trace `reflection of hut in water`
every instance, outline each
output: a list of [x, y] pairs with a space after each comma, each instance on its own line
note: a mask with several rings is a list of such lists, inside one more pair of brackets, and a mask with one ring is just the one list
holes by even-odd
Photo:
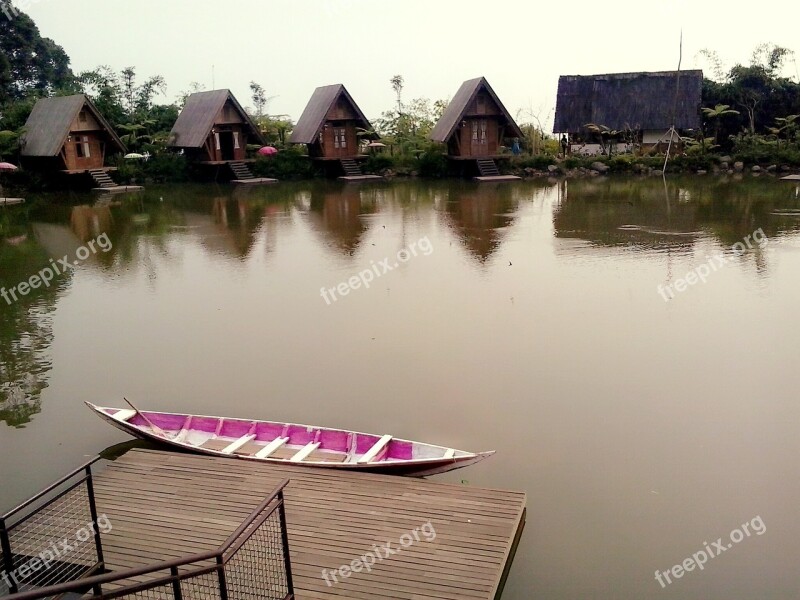
[[348, 255], [353, 255], [358, 247], [367, 228], [361, 215], [377, 212], [376, 206], [372, 203], [365, 201], [362, 195], [362, 190], [357, 186], [345, 185], [337, 188], [326, 187], [322, 188], [316, 188], [311, 191], [309, 216], [316, 229], [326, 235], [328, 245], [337, 249]]
[[449, 200], [446, 204], [446, 212], [449, 222], [471, 254], [481, 262], [486, 262], [489, 258], [500, 246], [506, 229], [513, 223], [514, 218], [513, 214], [519, 205], [510, 186], [494, 184], [484, 184], [479, 186], [471, 186], [451, 193]]
[[647, 248], [675, 248], [690, 249], [700, 234], [696, 204], [685, 201], [687, 190], [671, 185], [664, 187], [661, 180], [644, 181], [631, 179], [562, 180], [559, 184], [560, 202], [553, 215], [556, 238], [579, 239], [602, 245], [613, 246], [634, 245]]
[[255, 234], [261, 221], [260, 209], [244, 199], [235, 199], [228, 196], [220, 196], [198, 202], [190, 209], [186, 209], [184, 215], [185, 225], [191, 233], [199, 238], [202, 245], [214, 254], [244, 258], [249, 254], [255, 244]]
[[93, 206], [85, 205], [80, 205], [72, 208], [70, 215], [70, 227], [77, 237], [84, 243], [97, 238], [104, 233], [108, 234], [112, 231], [114, 223], [114, 219], [109, 205], [97, 205]]

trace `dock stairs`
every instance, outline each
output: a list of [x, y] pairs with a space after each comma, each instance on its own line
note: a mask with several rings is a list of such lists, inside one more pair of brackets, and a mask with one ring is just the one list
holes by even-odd
[[357, 163], [354, 159], [340, 159], [340, 163], [346, 176], [362, 176], [363, 174], [361, 169]]
[[94, 182], [98, 188], [114, 188], [118, 186], [111, 178], [105, 170], [101, 169], [93, 169], [88, 171]]
[[239, 161], [235, 161], [229, 163], [230, 168], [236, 180], [250, 180], [255, 179], [255, 177], [248, 167], [246, 163]]
[[477, 166], [481, 177], [490, 177], [499, 176], [500, 174], [498, 167], [493, 159], [477, 159]]

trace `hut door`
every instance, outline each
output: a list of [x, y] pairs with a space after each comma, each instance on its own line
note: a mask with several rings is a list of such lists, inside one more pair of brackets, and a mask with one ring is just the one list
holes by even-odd
[[229, 131], [223, 131], [218, 133], [220, 148], [221, 160], [226, 161], [230, 161], [235, 159], [235, 142], [233, 132]]
[[488, 125], [486, 119], [476, 119], [471, 121], [470, 125], [471, 143], [471, 156], [485, 156], [489, 154], [488, 149]]
[[346, 127], [334, 127], [333, 131], [334, 133], [334, 152], [337, 157], [347, 157], [349, 153]]

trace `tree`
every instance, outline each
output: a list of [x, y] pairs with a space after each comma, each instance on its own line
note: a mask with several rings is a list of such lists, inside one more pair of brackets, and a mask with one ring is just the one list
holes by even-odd
[[38, 97], [49, 96], [61, 90], [70, 91], [74, 83], [74, 77], [69, 65], [69, 58], [63, 49], [50, 39], [42, 37], [37, 26], [31, 18], [14, 7], [9, 0], [0, 0], [0, 10], [8, 17], [8, 21], [3, 23], [0, 38], [0, 105], [34, 96]]
[[264, 111], [269, 100], [266, 96], [264, 88], [255, 81], [251, 81], [250, 84], [251, 95], [255, 111], [255, 117], [259, 118], [264, 115]]
[[402, 75], [395, 75], [390, 79], [390, 83], [396, 95], [397, 107], [397, 112], [402, 113], [403, 111], [402, 94], [404, 86], [404, 79]]
[[718, 144], [721, 119], [723, 116], [730, 115], [739, 114], [739, 111], [733, 110], [729, 105], [723, 104], [718, 104], [713, 108], [702, 108], [702, 112], [708, 119], [713, 120], [715, 133], [714, 134], [714, 144]]

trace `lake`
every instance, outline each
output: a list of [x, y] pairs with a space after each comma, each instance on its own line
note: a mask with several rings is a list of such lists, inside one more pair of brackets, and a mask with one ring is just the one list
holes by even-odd
[[[10, 300], [0, 299], [0, 505], [3, 511], [93, 455], [127, 438], [89, 413], [82, 401], [121, 406], [123, 395], [145, 408], [301, 422], [394, 435], [469, 450], [497, 450], [496, 456], [476, 466], [437, 477], [440, 481], [523, 490], [528, 494], [527, 524], [504, 599], [784, 599], [800, 597], [800, 526], [796, 514], [800, 499], [800, 402], [800, 325], [800, 192], [796, 185], [765, 178], [707, 178], [546, 180], [498, 184], [408, 181], [361, 185], [326, 182], [290, 183], [250, 190], [207, 186], [150, 186], [144, 193], [97, 205], [89, 195], [68, 194], [33, 197], [24, 206], [0, 208], [0, 281]], [[35, 290], [18, 286], [65, 256], [79, 264]], [[713, 553], [701, 569], [671, 570], [700, 551]]]

